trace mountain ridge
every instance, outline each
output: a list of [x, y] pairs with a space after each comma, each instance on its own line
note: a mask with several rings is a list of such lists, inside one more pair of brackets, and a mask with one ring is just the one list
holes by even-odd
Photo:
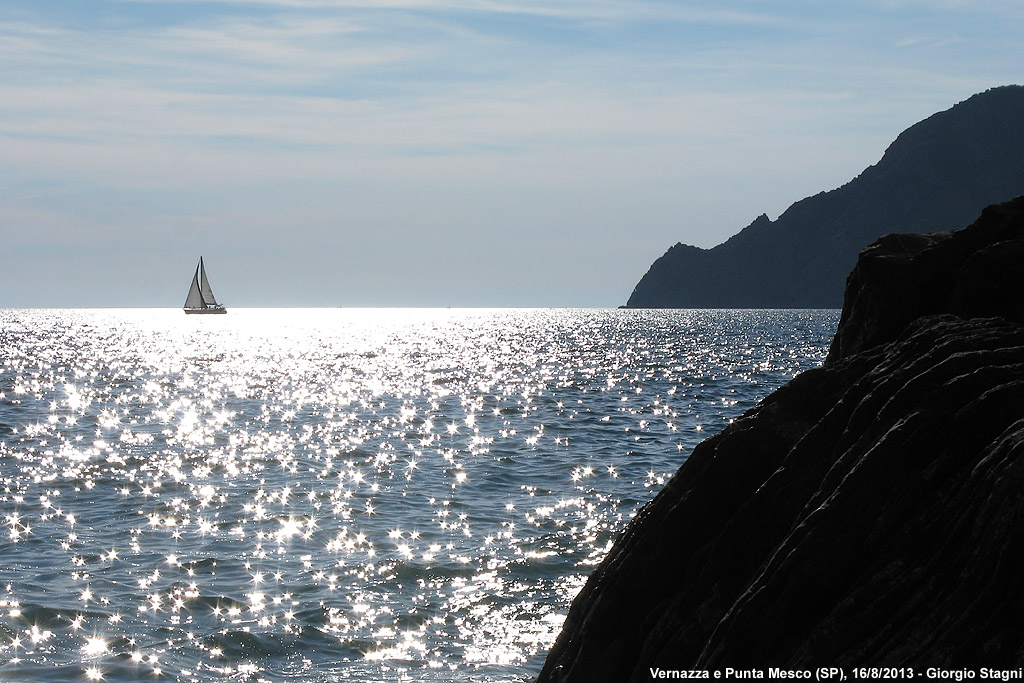
[[840, 308], [847, 274], [856, 262], [858, 252], [876, 238], [893, 232], [929, 232], [950, 230], [969, 223], [986, 206], [1024, 194], [1024, 131], [1018, 123], [1024, 119], [1024, 86], [1008, 85], [981, 92], [904, 130], [886, 149], [880, 160], [843, 185], [796, 201], [773, 222], [764, 213], [742, 230], [710, 250], [678, 243], [657, 259], [636, 286], [624, 307], [630, 308]]

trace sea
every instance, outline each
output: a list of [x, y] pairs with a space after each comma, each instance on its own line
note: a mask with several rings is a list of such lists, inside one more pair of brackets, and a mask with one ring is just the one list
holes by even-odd
[[536, 676], [576, 594], [637, 510], [654, 496], [700, 441], [714, 434], [799, 372], [821, 365], [838, 321], [836, 310], [232, 309], [227, 315], [187, 316], [179, 309], [0, 310], [0, 681], [436, 681], [523, 682]]

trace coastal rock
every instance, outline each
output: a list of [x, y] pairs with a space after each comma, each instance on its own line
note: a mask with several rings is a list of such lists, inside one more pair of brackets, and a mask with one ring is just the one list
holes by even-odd
[[773, 222], [763, 215], [727, 241], [709, 250], [677, 243], [657, 260], [634, 288], [625, 308], [828, 308], [842, 306], [844, 279], [856, 262], [859, 251], [883, 234], [898, 232], [928, 232], [955, 229], [973, 220], [986, 205], [1007, 200], [1024, 192], [1024, 86], [1004, 86], [978, 94], [905, 130], [888, 148], [880, 161], [843, 186], [796, 202]]
[[987, 207], [975, 223], [961, 230], [927, 235], [890, 234], [879, 239], [864, 250], [849, 277], [841, 320], [829, 353], [829, 363], [875, 345], [895, 340], [907, 325], [918, 317], [946, 312], [963, 317], [985, 317], [998, 316], [1024, 323], [1024, 249], [1019, 226], [1024, 224], [1024, 202], [1017, 200]]
[[574, 602], [538, 680], [544, 683], [651, 681], [650, 668], [669, 670], [768, 667], [868, 666], [1015, 667], [1024, 662], [1024, 388], [1024, 268], [1024, 197], [987, 210], [970, 228], [939, 235], [886, 236], [867, 249], [850, 277], [842, 320], [825, 366], [798, 376], [718, 434], [701, 443], [656, 498], [638, 513]]

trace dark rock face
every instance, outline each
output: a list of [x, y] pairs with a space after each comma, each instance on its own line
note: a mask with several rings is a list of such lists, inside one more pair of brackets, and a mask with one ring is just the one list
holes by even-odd
[[963, 317], [983, 317], [998, 316], [1024, 323], [1024, 242], [1020, 241], [1020, 227], [1024, 222], [1024, 197], [1004, 204], [987, 207], [975, 223], [963, 230], [927, 235], [890, 234], [883, 237], [864, 250], [849, 278], [840, 324], [830, 349], [830, 363], [869, 347], [894, 340], [910, 322], [921, 316], [947, 312]]
[[1024, 663], [1024, 318], [1020, 307], [1024, 291], [1024, 197], [988, 210], [968, 229], [941, 235], [885, 237], [867, 250], [850, 278], [842, 321], [825, 367], [800, 375], [717, 435], [701, 443], [660, 494], [636, 516], [575, 601], [538, 681], [650, 681], [650, 669], [849, 666], [1015, 667]]
[[854, 265], [859, 251], [884, 233], [929, 232], [959, 228], [974, 219], [985, 206], [1024, 194], [1024, 86], [1007, 86], [986, 91], [908, 128], [893, 142], [880, 161], [843, 187], [796, 202], [773, 223], [764, 214], [730, 240], [708, 250], [677, 243], [655, 262], [634, 289], [625, 306], [631, 308], [839, 307], [842, 303], [844, 279]]

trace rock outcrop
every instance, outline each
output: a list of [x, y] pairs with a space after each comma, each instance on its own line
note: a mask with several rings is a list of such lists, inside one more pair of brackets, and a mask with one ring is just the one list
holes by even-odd
[[975, 218], [984, 207], [1024, 193], [1024, 86], [1005, 86], [978, 94], [907, 129], [891, 144], [879, 162], [842, 187], [801, 200], [772, 222], [764, 215], [724, 243], [708, 250], [677, 243], [655, 262], [638, 283], [625, 306], [631, 308], [839, 307], [842, 303], [844, 278], [854, 265], [859, 251], [884, 233], [941, 231], [961, 227]]
[[1024, 199], [988, 208], [969, 228], [940, 235], [889, 235], [866, 249], [849, 278], [843, 316], [825, 365], [795, 378], [717, 435], [702, 442], [656, 498], [639, 512], [576, 599], [538, 680], [544, 682], [651, 681], [650, 669], [849, 666], [1015, 667], [1024, 664], [1024, 273]]

